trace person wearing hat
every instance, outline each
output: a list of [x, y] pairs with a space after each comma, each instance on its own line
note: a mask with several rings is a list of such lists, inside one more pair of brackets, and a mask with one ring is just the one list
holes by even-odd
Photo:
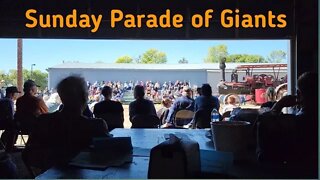
[[47, 113], [48, 113], [48, 108], [42, 98], [36, 97], [37, 91], [39, 86], [32, 80], [27, 80], [26, 82], [25, 80], [23, 91], [24, 91], [24, 95], [17, 99], [16, 106], [16, 111], [15, 118], [20, 126], [20, 128], [28, 133], [36, 117], [42, 114]]
[[5, 144], [6, 151], [10, 151], [13, 149], [16, 139], [16, 133], [14, 123], [14, 102], [17, 98], [19, 92], [17, 88], [18, 87], [12, 86], [6, 88], [6, 95], [4, 98], [0, 99], [0, 129], [4, 129], [5, 130], [1, 137], [1, 141]]
[[[162, 124], [162, 128], [173, 126], [173, 122], [174, 116], [179, 110], [187, 110], [194, 111], [194, 99], [190, 98], [192, 97], [192, 91], [190, 87], [186, 86], [184, 86], [183, 89], [182, 96], [176, 99], [171, 107], [170, 106], [169, 112], [167, 117], [166, 122], [163, 126]], [[190, 122], [185, 122], [184, 126], [185, 125], [189, 123]], [[190, 120], [191, 122], [191, 119]]]

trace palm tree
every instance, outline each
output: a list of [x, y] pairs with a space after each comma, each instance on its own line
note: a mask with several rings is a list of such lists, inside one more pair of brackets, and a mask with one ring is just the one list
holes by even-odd
[[22, 39], [17, 39], [17, 86], [20, 92], [21, 91], [22, 91], [23, 80], [22, 65], [22, 46], [23, 44]]

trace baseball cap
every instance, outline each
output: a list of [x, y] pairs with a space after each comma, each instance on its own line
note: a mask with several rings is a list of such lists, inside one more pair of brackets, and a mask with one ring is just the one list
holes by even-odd
[[6, 94], [13, 93], [21, 93], [17, 88], [16, 86], [10, 86], [12, 87], [7, 87], [6, 90]]
[[28, 79], [30, 80], [25, 81], [24, 85], [24, 89], [29, 89], [33, 87], [34, 86], [39, 87], [41, 87], [34, 82], [35, 81]]

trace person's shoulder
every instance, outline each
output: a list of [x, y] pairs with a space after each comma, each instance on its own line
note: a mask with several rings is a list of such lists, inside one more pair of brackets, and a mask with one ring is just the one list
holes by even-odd
[[25, 97], [25, 95], [18, 97], [16, 101], [16, 103], [18, 103], [22, 101], [23, 101], [23, 100]]
[[116, 106], [121, 107], [122, 107], [122, 103], [118, 101], [113, 101]]
[[150, 100], [146, 99], [144, 100], [150, 104], [152, 104], [154, 103]]
[[58, 118], [58, 117], [60, 113], [59, 111], [55, 111], [57, 112], [49, 113], [45, 113], [38, 116], [37, 119], [41, 120], [45, 120], [54, 119]]
[[211, 96], [210, 98], [214, 100], [220, 100], [215, 96]]
[[136, 104], [136, 100], [135, 100], [131, 102], [130, 101], [129, 106], [132, 106]]
[[7, 98], [1, 98], [0, 101], [0, 103], [6, 104], [4, 103], [9, 103], [13, 102], [11, 99]]
[[103, 101], [96, 103], [94, 106], [94, 108], [103, 106], [104, 102], [105, 101]]
[[29, 96], [29, 99], [31, 99], [38, 102], [44, 101], [43, 102], [45, 101], [40, 97], [34, 96]]

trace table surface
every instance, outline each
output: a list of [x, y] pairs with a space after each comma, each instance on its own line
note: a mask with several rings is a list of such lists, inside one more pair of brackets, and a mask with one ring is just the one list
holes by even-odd
[[[201, 172], [204, 174], [209, 174], [209, 176], [203, 175], [200, 177], [209, 178], [286, 178], [304, 178], [310, 176], [307, 174], [301, 173], [301, 167], [297, 167], [293, 169], [287, 169], [282, 166], [277, 167], [273, 166], [268, 167], [259, 165], [258, 163], [253, 161], [238, 163], [233, 163], [225, 169], [221, 169], [221, 164], [226, 167], [225, 159], [229, 159], [229, 154], [215, 151], [213, 143], [205, 135], [208, 130], [194, 129], [115, 129], [110, 133], [117, 137], [131, 137], [132, 144], [134, 148], [133, 153], [133, 159], [131, 163], [127, 163], [119, 167], [109, 167], [104, 170], [97, 170], [87, 169], [69, 166], [65, 167], [53, 167], [42, 174], [36, 177], [36, 179], [57, 179], [61, 178], [66, 179], [74, 178], [81, 179], [92, 179], [111, 178], [115, 179], [124, 178], [147, 179], [150, 149], [162, 142], [165, 141], [165, 136], [171, 133], [176, 135], [179, 137], [186, 137], [199, 143], [201, 163]], [[218, 176], [222, 174], [226, 174], [226, 176]]]
[[[197, 141], [199, 144], [200, 150], [202, 150], [200, 154], [202, 158], [203, 165], [202, 169], [209, 171], [212, 169], [218, 168], [214, 164], [210, 165], [207, 154], [214, 151], [214, 147], [212, 142], [205, 135], [208, 130], [192, 129], [194, 130], [186, 129], [126, 129], [116, 128], [111, 133], [115, 137], [131, 137], [132, 145], [134, 148], [133, 158], [132, 163], [128, 163], [120, 167], [109, 167], [103, 171], [99, 170], [86, 169], [69, 166], [67, 167], [54, 167], [48, 170], [42, 174], [36, 177], [36, 179], [43, 179], [74, 178], [88, 178], [92, 179], [109, 178], [140, 178], [144, 179], [147, 178], [149, 159], [149, 155], [150, 149], [162, 142], [165, 141], [165, 137], [169, 134], [174, 134], [179, 137], [186, 137], [193, 140]], [[146, 154], [145, 158], [144, 156], [135, 156], [135, 151], [140, 148], [148, 151], [141, 154]]]

